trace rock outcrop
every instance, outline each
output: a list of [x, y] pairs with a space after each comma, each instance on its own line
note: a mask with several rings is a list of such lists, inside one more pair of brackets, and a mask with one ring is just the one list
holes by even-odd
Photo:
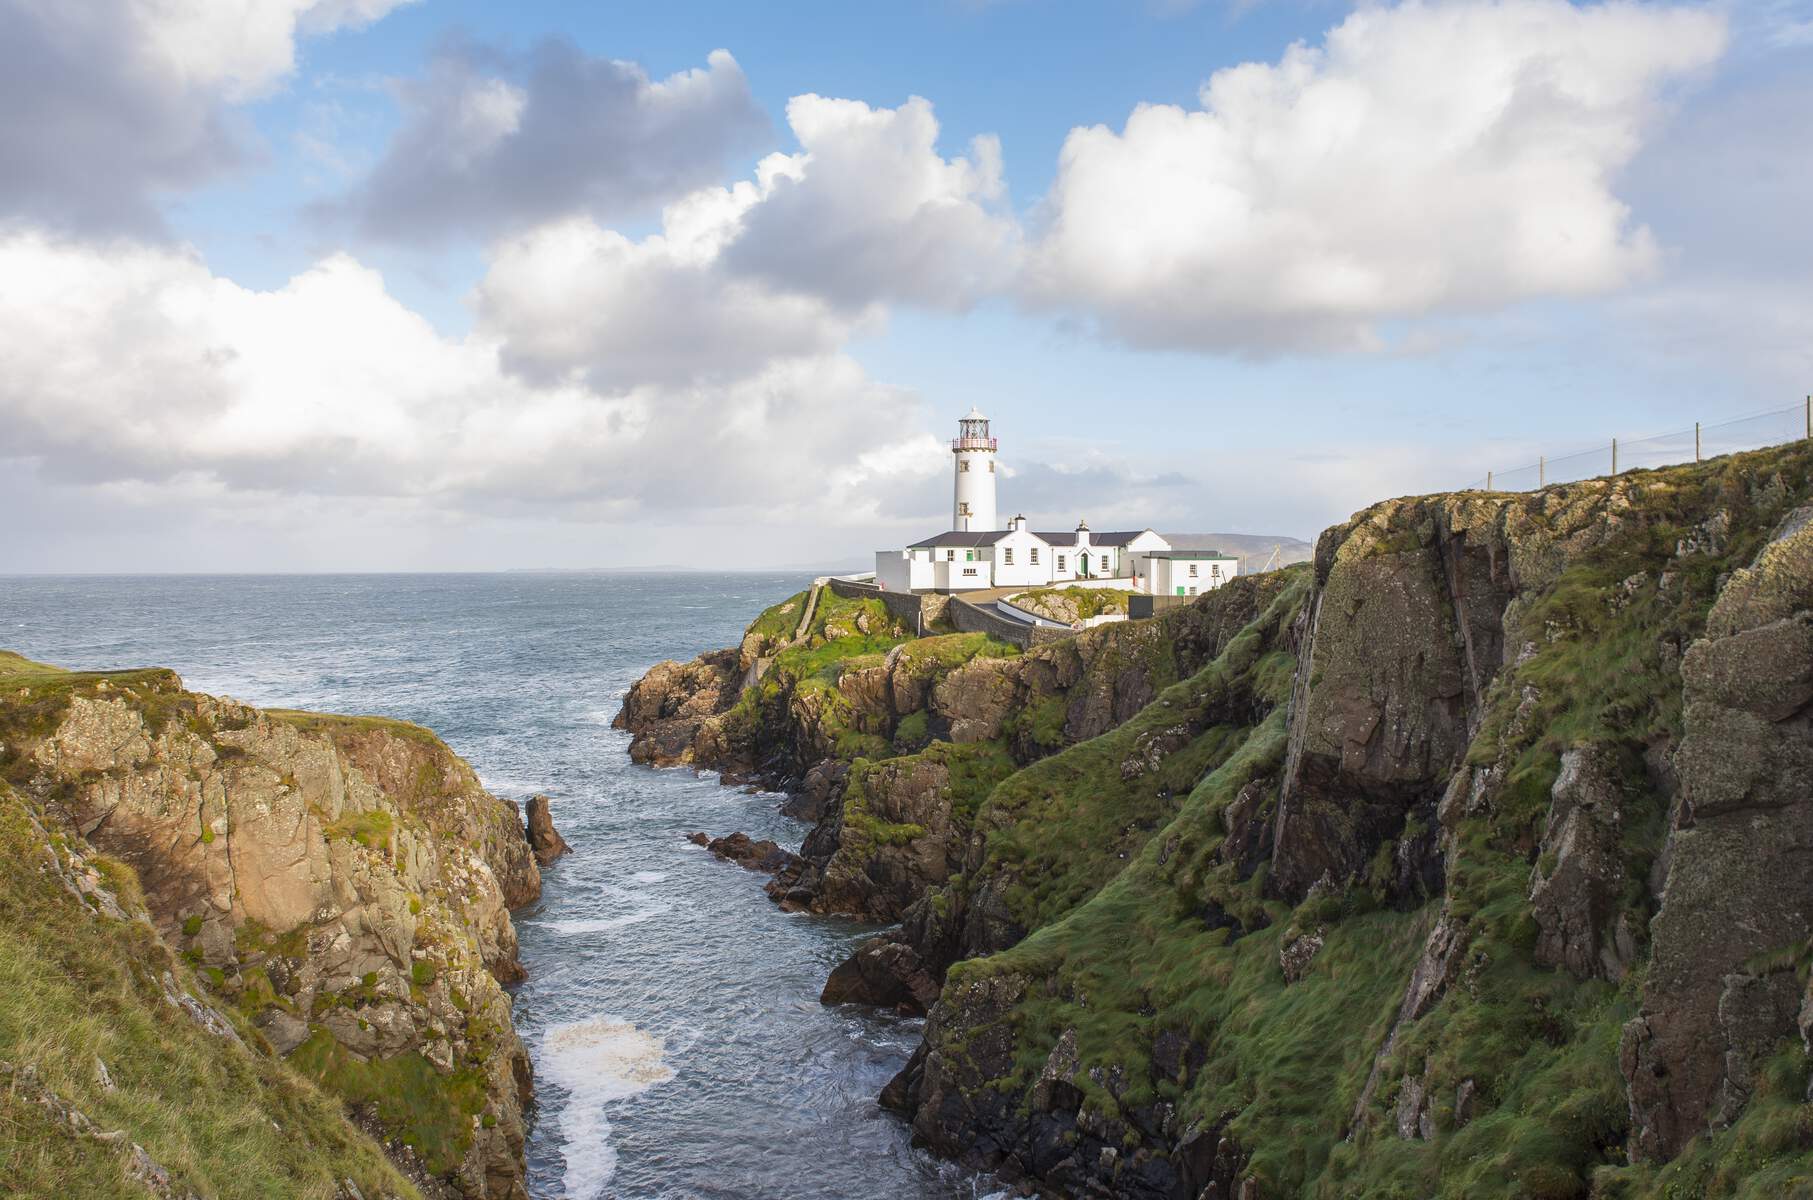
[[1519, 493], [1467, 493], [1387, 501], [1322, 535], [1313, 568], [1241, 581], [1163, 619], [1108, 627], [1018, 656], [944, 661], [935, 637], [891, 648], [815, 642], [809, 671], [790, 669], [788, 650], [698, 727], [690, 758], [811, 793], [801, 805], [820, 815], [781, 898], [793, 905], [901, 921], [835, 969], [823, 999], [928, 1013], [924, 1044], [881, 1096], [931, 1149], [1048, 1195], [1162, 1197], [1312, 1195], [1603, 1196], [1786, 1195], [1813, 1172], [1807, 1105], [1813, 1002], [1806, 980], [1813, 920], [1813, 446]]
[[566, 843], [553, 824], [548, 797], [539, 794], [531, 797], [526, 806], [526, 836], [535, 860], [540, 867], [550, 866], [560, 857], [571, 852], [571, 847]]
[[[340, 1107], [265, 1050], [249, 1019], [207, 986], [208, 975], [170, 947], [153, 928], [134, 872], [49, 815], [42, 803], [0, 781], [0, 950], [8, 985], [0, 990], [0, 1026], [7, 1049], [0, 1059], [0, 1153], [5, 1159], [4, 1189], [8, 1196], [128, 1196], [245, 1198], [275, 1195], [399, 1197], [418, 1193]], [[0, 679], [13, 696], [22, 673], [0, 655]], [[7, 722], [14, 738], [24, 731], [19, 723]]]
[[1630, 1090], [1633, 1146], [1647, 1157], [1673, 1157], [1699, 1132], [1736, 1121], [1758, 1085], [1763, 1062], [1784, 1039], [1800, 1035], [1797, 1019], [1803, 1011], [1802, 954], [1813, 931], [1813, 508], [1799, 508], [1786, 519], [1751, 565], [1734, 572], [1717, 595], [1702, 636], [1689, 647], [1680, 666], [1685, 685], [1684, 735], [1674, 759], [1682, 790], [1661, 905], [1652, 926], [1653, 948], [1641, 1014], [1626, 1027], [1622, 1055]]
[[[1209, 663], [1275, 596], [1280, 580], [1257, 576], [1157, 620], [1108, 626], [1025, 653], [977, 634], [948, 634], [912, 639], [879, 603], [825, 596], [804, 638], [790, 644], [761, 639], [756, 630], [780, 625], [782, 604], [759, 620], [741, 650], [709, 652], [690, 664], [660, 663], [632, 688], [616, 721], [633, 734], [631, 757], [657, 765], [689, 764], [794, 793], [788, 810], [817, 823], [800, 850], [800, 864], [782, 872], [768, 893], [784, 907], [894, 921], [961, 870], [969, 845], [969, 821], [990, 789], [1016, 768], [1114, 729], [1146, 709], [1163, 689]], [[824, 670], [826, 652], [843, 649], [846, 655]], [[750, 680], [740, 691], [729, 682], [739, 670]], [[757, 642], [769, 657], [750, 656]]]
[[1163, 620], [1107, 627], [1031, 653], [905, 673], [917, 644], [841, 657], [820, 643], [809, 680], [790, 676], [782, 650], [758, 686], [727, 702], [719, 733], [693, 742], [785, 786], [811, 779], [814, 826], [789, 903], [902, 921], [835, 968], [822, 999], [928, 1012], [924, 1044], [881, 1096], [933, 1150], [1054, 1196], [1413, 1195], [1542, 1196], [1786, 1195], [1813, 1167], [1803, 1129], [1813, 1032], [1807, 949], [1813, 937], [1813, 557], [1813, 447], [1794, 447], [1525, 493], [1472, 493], [1385, 501], [1322, 535], [1311, 570], [1239, 582]]
[[498, 984], [522, 977], [509, 909], [539, 895], [538, 865], [514, 805], [487, 795], [470, 768], [426, 730], [392, 721], [267, 711], [188, 691], [172, 673], [68, 674], [14, 660], [21, 682], [0, 699], [5, 774], [77, 835], [134, 870], [158, 933], [211, 978], [221, 1004], [243, 1011], [271, 1049], [342, 1098], [422, 1189], [437, 1196], [526, 1197], [522, 1153], [531, 1064], [510, 1023], [510, 1000]]

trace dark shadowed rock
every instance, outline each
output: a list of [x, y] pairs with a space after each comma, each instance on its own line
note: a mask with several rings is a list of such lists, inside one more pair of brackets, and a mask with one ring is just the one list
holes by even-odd
[[1534, 953], [1538, 962], [1567, 969], [1580, 978], [1620, 979], [1635, 955], [1634, 939], [1619, 917], [1626, 882], [1621, 849], [1623, 816], [1618, 757], [1613, 751], [1591, 746], [1571, 749], [1562, 756], [1560, 770], [1551, 791], [1552, 802], [1530, 893], [1531, 912], [1540, 930]]
[[555, 828], [552, 821], [548, 796], [538, 794], [531, 797], [527, 804], [526, 835], [539, 866], [546, 867], [565, 854], [570, 853], [571, 849]]
[[876, 938], [866, 942], [832, 972], [819, 998], [824, 1005], [851, 1003], [895, 1009], [904, 1013], [918, 1015], [925, 1013], [938, 996], [939, 986], [911, 946], [886, 938]]
[[745, 833], [737, 832], [730, 835], [709, 839], [701, 844], [698, 833], [688, 839], [703, 846], [716, 857], [736, 864], [748, 870], [768, 874], [774, 874], [798, 862], [798, 857], [769, 839], [753, 840]]
[[1813, 666], [1808, 651], [1813, 614], [1813, 509], [1800, 509], [1788, 520], [1751, 566], [1731, 575], [1707, 619], [1707, 636], [1690, 646], [1681, 664], [1686, 700], [1685, 733], [1675, 757], [1685, 811], [1671, 841], [1662, 905], [1652, 924], [1653, 949], [1642, 1010], [1625, 1028], [1620, 1063], [1629, 1085], [1633, 1152], [1649, 1158], [1671, 1158], [1696, 1134], [1737, 1115], [1753, 1088], [1758, 1063], [1778, 1040], [1798, 1034], [1795, 1016], [1801, 989], [1789, 965], [1771, 967], [1772, 957], [1813, 935]]

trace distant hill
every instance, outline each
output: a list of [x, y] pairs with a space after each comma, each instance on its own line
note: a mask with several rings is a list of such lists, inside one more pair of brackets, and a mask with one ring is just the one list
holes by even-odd
[[1243, 569], [1256, 572], [1265, 565], [1275, 547], [1279, 548], [1278, 567], [1310, 560], [1314, 551], [1313, 543], [1285, 536], [1215, 533], [1160, 533], [1176, 550], [1214, 550], [1246, 558]]

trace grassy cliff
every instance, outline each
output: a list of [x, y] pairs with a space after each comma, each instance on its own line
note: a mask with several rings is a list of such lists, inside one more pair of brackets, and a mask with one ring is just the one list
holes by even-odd
[[[1518, 496], [1465, 495], [1386, 503], [1323, 536], [1300, 637], [1289, 723], [1280, 707], [1203, 772], [1173, 817], [1132, 849], [1105, 835], [1113, 780], [1076, 778], [1039, 789], [1068, 801], [1004, 817], [1002, 838], [1055, 847], [1034, 873], [1038, 894], [1008, 894], [1022, 941], [952, 967], [904, 1103], [934, 1148], [1068, 1192], [1166, 1196], [1247, 1185], [1259, 1196], [1751, 1197], [1813, 1194], [1813, 1116], [1800, 1029], [1813, 897], [1802, 859], [1761, 879], [1733, 853], [1762, 819], [1776, 822], [1750, 852], [1757, 863], [1798, 844], [1809, 776], [1808, 664], [1768, 653], [1805, 654], [1813, 564], [1803, 517], [1813, 455], [1802, 446]], [[1709, 666], [1709, 627], [1744, 582], [1765, 611], [1737, 625], [1728, 669]], [[1783, 789], [1695, 742], [1697, 720], [1719, 747], [1740, 733], [1769, 748]], [[1668, 898], [1704, 875], [1729, 923], [1697, 922]], [[1696, 1050], [1657, 1031], [1701, 1012], [1695, 1044], [1713, 1042], [1711, 1074], [1689, 1091]], [[1258, 803], [1276, 807], [1257, 863], [1241, 798], [1260, 779]], [[1063, 754], [1000, 784], [983, 815], [1063, 762]], [[1722, 965], [1691, 987], [1658, 982], [1710, 957]], [[1709, 824], [1729, 812], [1734, 833], [1709, 844]], [[1135, 723], [1066, 754], [1110, 746]], [[1073, 876], [1110, 880], [1098, 888], [1066, 886]]]
[[[350, 1177], [362, 1193], [514, 1198], [525, 1195], [521, 1145], [530, 1071], [500, 983], [521, 976], [508, 909], [539, 894], [539, 875], [514, 807], [487, 794], [466, 764], [427, 730], [387, 719], [270, 712], [186, 690], [171, 671], [69, 672], [0, 654], [0, 782], [7, 802], [6, 987], [0, 1010], [0, 1058], [29, 1073], [40, 1111], [73, 1105], [83, 1120], [59, 1119], [64, 1141], [0, 1139], [13, 1151], [111, 1178], [110, 1147], [130, 1140], [201, 1195], [331, 1195]], [[89, 1120], [122, 1132], [113, 1142], [90, 1136]], [[374, 1135], [396, 1168], [380, 1168]]]
[[[1813, 1116], [1805, 1042], [1813, 898], [1813, 448], [1796, 446], [1520, 494], [1470, 493], [1386, 501], [1323, 534], [1313, 565], [1234, 583], [1184, 609], [995, 660], [887, 630], [876, 645], [827, 636], [725, 703], [741, 712], [744, 760], [778, 762], [826, 811], [807, 843], [841, 909], [903, 920], [837, 970], [827, 997], [931, 1009], [924, 1046], [886, 1095], [931, 1148], [1057, 1195], [1687, 1198], [1813, 1195]], [[938, 666], [916, 681], [899, 670], [916, 648]]]
[[[0, 992], [0, 1172], [7, 1194], [25, 1197], [144, 1197], [158, 1180], [168, 1194], [219, 1197], [338, 1197], [349, 1180], [366, 1196], [415, 1197], [417, 1190], [390, 1165], [379, 1146], [346, 1119], [339, 1103], [279, 1060], [250, 1048], [261, 1039], [249, 1023], [229, 1006], [213, 1009], [206, 980], [159, 936], [145, 910], [135, 871], [95, 851], [8, 783], [0, 785]], [[36, 668], [8, 661], [12, 678]], [[195, 1018], [183, 999], [210, 1021]]]

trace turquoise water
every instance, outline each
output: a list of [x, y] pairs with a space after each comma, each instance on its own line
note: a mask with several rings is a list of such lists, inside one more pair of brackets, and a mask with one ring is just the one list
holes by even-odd
[[713, 859], [682, 839], [686, 831], [742, 831], [796, 845], [805, 829], [776, 811], [777, 796], [748, 794], [684, 770], [649, 770], [627, 762], [627, 736], [608, 727], [625, 689], [649, 664], [735, 643], [755, 612], [808, 584], [801, 575], [515, 575], [0, 578], [0, 646], [40, 660], [84, 668], [160, 665], [176, 668], [190, 687], [265, 705], [396, 716], [436, 729], [500, 796], [551, 795], [555, 822], [576, 851], [545, 874], [543, 900], [516, 915], [529, 980], [516, 990], [516, 1023], [536, 1062], [539, 1109], [529, 1149], [532, 1194], [549, 1198], [969, 1198], [981, 1191], [973, 1177], [911, 1149], [902, 1123], [877, 1109], [873, 1099], [916, 1042], [919, 1024], [817, 1004], [824, 976], [866, 930], [843, 920], [780, 913], [761, 893], [759, 877]]

